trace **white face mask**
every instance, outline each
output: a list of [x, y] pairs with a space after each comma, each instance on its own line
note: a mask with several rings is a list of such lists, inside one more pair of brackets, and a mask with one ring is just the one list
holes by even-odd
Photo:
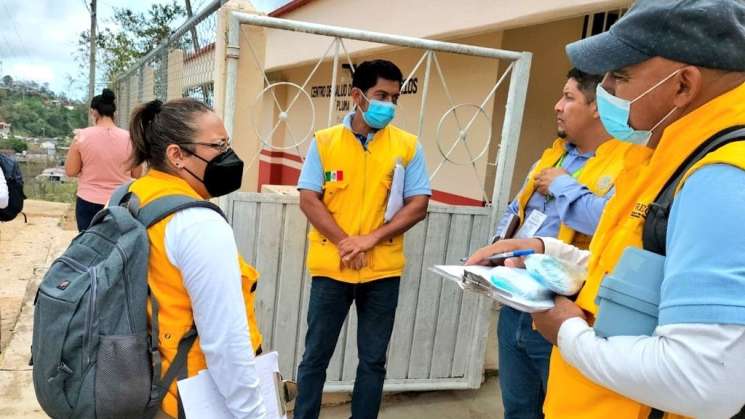
[[596, 89], [596, 101], [600, 118], [607, 132], [613, 137], [619, 140], [637, 144], [646, 145], [651, 137], [654, 130], [660, 126], [677, 108], [676, 106], [649, 130], [637, 130], [630, 126], [629, 122], [631, 105], [661, 85], [680, 72], [682, 68], [675, 71], [632, 100], [619, 98], [609, 93], [599, 84]]

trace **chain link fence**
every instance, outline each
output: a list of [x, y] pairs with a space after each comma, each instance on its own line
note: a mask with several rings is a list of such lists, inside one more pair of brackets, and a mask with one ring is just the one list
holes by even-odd
[[217, 30], [217, 12], [224, 1], [216, 0], [210, 3], [201, 11], [176, 30], [172, 36], [157, 48], [149, 53], [129, 69], [115, 78], [113, 87], [118, 99], [117, 125], [126, 127], [131, 113], [139, 104], [155, 99], [164, 101], [180, 97], [192, 97], [214, 106], [214, 85], [215, 45]]

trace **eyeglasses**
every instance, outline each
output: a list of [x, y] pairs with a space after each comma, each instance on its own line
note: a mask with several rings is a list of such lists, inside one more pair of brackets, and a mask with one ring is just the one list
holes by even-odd
[[217, 143], [199, 142], [191, 142], [187, 144], [192, 144], [204, 146], [209, 147], [218, 151], [222, 153], [226, 152], [231, 146], [232, 142], [230, 138], [219, 140], [221, 141]]

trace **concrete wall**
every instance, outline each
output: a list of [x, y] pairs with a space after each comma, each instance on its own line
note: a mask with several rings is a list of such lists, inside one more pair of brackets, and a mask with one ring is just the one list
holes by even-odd
[[[348, 27], [364, 30], [436, 39], [446, 39], [533, 25], [555, 20], [582, 15], [592, 11], [616, 8], [629, 5], [630, 0], [536, 0], [524, 1], [502, 0], [461, 0], [454, 2], [447, 0], [409, 0], [405, 1], [387, 0], [374, 2], [325, 0], [314, 0], [280, 17], [285, 18]], [[311, 60], [322, 55], [327, 45], [322, 37], [309, 37], [302, 34], [273, 30], [268, 35], [267, 68], [281, 68]], [[356, 42], [350, 44], [350, 52], [381, 47], [375, 44]], [[285, 47], [289, 45], [302, 45], [302, 49], [297, 52]]]
[[[498, 60], [450, 54], [438, 54], [437, 57], [454, 104], [482, 104], [495, 82], [501, 64]], [[329, 102], [332, 61], [326, 60], [305, 87], [316, 110], [313, 120], [310, 103], [305, 95], [300, 96], [290, 111], [287, 126], [281, 123], [273, 136], [272, 143], [279, 146], [288, 146], [307, 136], [312, 122], [314, 131], [328, 126]], [[424, 127], [420, 140], [423, 145], [430, 173], [444, 160], [437, 146], [437, 129], [439, 121], [452, 106], [447, 97], [440, 75], [433, 61], [424, 117]], [[477, 161], [477, 174], [472, 166], [444, 165], [433, 181], [433, 188], [438, 191], [457, 195], [464, 199], [464, 203], [476, 204], [483, 199], [482, 186], [486, 170], [486, 158]], [[413, 133], [418, 133], [420, 111], [425, 79], [425, 62], [413, 75], [410, 90], [400, 98], [394, 124]], [[282, 183], [294, 183], [293, 173], [299, 168], [297, 156], [306, 154], [307, 142], [298, 151], [294, 149], [281, 153], [265, 151], [261, 157], [263, 173], [271, 164], [276, 174], [261, 179], [275, 184], [278, 179], [277, 171], [284, 171], [284, 176], [279, 176]], [[333, 106], [332, 124], [341, 122], [343, 116], [353, 108], [351, 101], [351, 73], [341, 66], [347, 61], [342, 56], [338, 70], [338, 95]], [[376, 54], [354, 56], [353, 61], [357, 64], [367, 59], [382, 58], [396, 62], [407, 78], [423, 54], [422, 50], [398, 49]], [[474, 154], [488, 146], [490, 125], [488, 121], [494, 108], [493, 100], [489, 100], [484, 107], [486, 115], [478, 117], [469, 131], [469, 145]], [[278, 120], [278, 110], [269, 92], [262, 99], [261, 115], [257, 118], [261, 133], [266, 138]], [[272, 79], [303, 85], [316, 63], [272, 73]], [[447, 151], [455, 140], [458, 132], [452, 112], [445, 118], [440, 134], [441, 146]], [[497, 48], [501, 42], [501, 32], [495, 32], [457, 40], [462, 43]], [[280, 104], [285, 109], [299, 90], [292, 86], [284, 86], [274, 90]], [[465, 125], [477, 111], [476, 106], [458, 110], [459, 120]], [[465, 148], [458, 145], [450, 157], [464, 163], [469, 161]], [[286, 50], [303, 50], [302, 45], [295, 46]]]

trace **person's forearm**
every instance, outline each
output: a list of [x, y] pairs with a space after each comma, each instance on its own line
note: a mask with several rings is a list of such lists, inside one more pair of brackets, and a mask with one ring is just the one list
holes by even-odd
[[706, 324], [681, 324], [658, 327], [654, 336], [624, 336], [601, 338], [582, 319], [574, 318], [564, 322], [559, 330], [558, 346], [563, 358], [593, 382], [639, 402], [662, 410], [693, 417], [720, 418], [729, 418], [739, 411], [745, 401], [741, 390], [745, 384], [745, 366], [742, 362], [742, 356], [745, 351], [745, 326]]
[[9, 202], [9, 192], [6, 181], [3, 174], [0, 169], [0, 209], [3, 209], [7, 207]]
[[540, 239], [543, 243], [544, 247], [544, 254], [551, 256], [570, 264], [586, 269], [589, 261], [590, 255], [589, 251], [580, 249], [572, 245], [563, 242], [555, 238], [549, 237], [540, 237]]
[[377, 243], [396, 237], [403, 234], [416, 224], [426, 217], [429, 197], [422, 195], [412, 197], [408, 199], [403, 207], [394, 216], [391, 221], [383, 225], [371, 233], [375, 238]]
[[553, 181], [549, 189], [556, 199], [557, 209], [562, 222], [573, 229], [581, 233], [590, 235], [594, 233], [605, 206], [610, 198], [611, 194], [607, 194], [602, 196], [592, 193], [586, 186], [579, 183], [569, 176], [562, 176]]
[[347, 237], [347, 234], [341, 229], [320, 199], [313, 197], [301, 197], [301, 209], [308, 219], [311, 224], [325, 237], [335, 245], [338, 245], [339, 241]]
[[74, 177], [78, 176], [81, 170], [81, 159], [77, 144], [74, 142], [71, 146], [66, 157], [65, 164], [65, 172], [68, 177]]

